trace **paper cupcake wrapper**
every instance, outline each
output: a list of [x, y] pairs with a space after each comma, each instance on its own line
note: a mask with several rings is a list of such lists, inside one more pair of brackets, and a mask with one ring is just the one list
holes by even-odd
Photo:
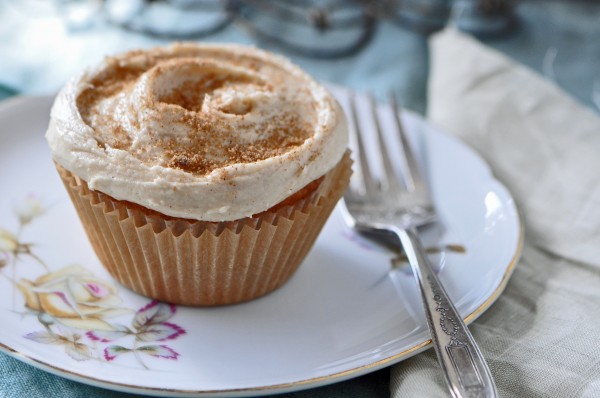
[[101, 262], [112, 276], [122, 284], [140, 294], [163, 301], [184, 305], [207, 306], [237, 303], [260, 297], [280, 287], [292, 276], [312, 246], [331, 212], [347, 187], [351, 171], [351, 161], [348, 152], [333, 170], [326, 174], [317, 189], [305, 198], [273, 211], [267, 211], [257, 216], [229, 222], [208, 222], [168, 217], [128, 202], [120, 201], [100, 192], [89, 189], [87, 183], [59, 165], [57, 169], [73, 202], [92, 245]]

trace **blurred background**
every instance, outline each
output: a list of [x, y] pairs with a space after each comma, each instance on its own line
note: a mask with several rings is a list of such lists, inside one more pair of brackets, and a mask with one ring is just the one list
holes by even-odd
[[426, 90], [429, 63], [427, 37], [449, 25], [474, 35], [484, 42], [545, 75], [581, 101], [597, 111], [600, 107], [600, 1], [580, 0], [551, 1], [547, 0], [377, 0], [114, 0], [0, 0], [0, 98], [16, 93], [33, 94], [51, 94], [56, 92], [68, 78], [86, 66], [97, 63], [105, 56], [131, 49], [155, 46], [177, 40], [216, 42], [235, 42], [254, 45], [286, 55], [318, 79], [362, 90], [369, 90], [382, 97], [391, 88], [398, 92], [405, 107], [424, 113], [427, 105]]

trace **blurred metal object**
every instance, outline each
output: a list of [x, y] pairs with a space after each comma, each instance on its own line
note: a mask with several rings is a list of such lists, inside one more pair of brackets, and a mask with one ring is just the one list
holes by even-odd
[[320, 1], [316, 0], [239, 0], [235, 22], [257, 40], [304, 56], [322, 59], [333, 59], [353, 55], [362, 49], [372, 38], [376, 25], [376, 19], [362, 2], [337, 0]]
[[233, 21], [233, 15], [230, 11], [234, 0], [130, 0], [126, 1], [118, 0], [104, 0], [104, 14], [107, 21], [124, 29], [144, 34], [153, 37], [174, 40], [183, 40], [196, 39], [214, 34], [224, 29]]
[[516, 24], [516, 19], [514, 11], [514, 4], [512, 0], [455, 0], [455, 16], [454, 21], [459, 29], [479, 37], [489, 38], [502, 36], [510, 32]]
[[373, 35], [376, 24], [375, 18], [367, 9], [368, 1], [322, 0], [134, 0], [127, 1], [116, 0], [104, 0], [104, 14], [107, 21], [124, 29], [154, 37], [175, 40], [196, 39], [217, 33], [234, 22], [258, 41], [304, 56], [323, 59], [333, 59], [348, 56], [357, 52], [367, 44]]

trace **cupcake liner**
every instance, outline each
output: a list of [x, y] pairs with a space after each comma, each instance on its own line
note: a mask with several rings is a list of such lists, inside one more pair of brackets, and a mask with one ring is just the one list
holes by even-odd
[[351, 171], [351, 156], [347, 152], [337, 166], [326, 174], [316, 189], [306, 197], [274, 210], [269, 210], [253, 217], [227, 222], [209, 222], [169, 217], [128, 202], [117, 200], [101, 192], [89, 189], [86, 182], [59, 165], [56, 166], [98, 258], [112, 276], [122, 284], [140, 294], [163, 301], [184, 305], [207, 306], [230, 304], [246, 301], [265, 295], [283, 285], [294, 273], [312, 246], [331, 212], [347, 187]]

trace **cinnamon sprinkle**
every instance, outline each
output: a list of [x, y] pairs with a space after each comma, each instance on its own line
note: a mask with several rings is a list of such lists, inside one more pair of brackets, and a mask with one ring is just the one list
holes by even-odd
[[[191, 81], [184, 80], [183, 84], [157, 96], [149, 105], [153, 113], [149, 117], [146, 113], [141, 120], [141, 109], [134, 104], [125, 109], [136, 117], [128, 118], [129, 125], [125, 126], [107, 104], [117, 103], [130, 96], [138, 79], [145, 73], [154, 68], [160, 68], [162, 61], [173, 61], [172, 57], [149, 55], [143, 52], [133, 52], [118, 60], [107, 60], [108, 67], [90, 82], [90, 87], [82, 92], [76, 101], [83, 120], [95, 130], [99, 143], [117, 149], [126, 150], [144, 162], [178, 169], [197, 175], [206, 175], [217, 169], [233, 164], [254, 162], [284, 154], [304, 143], [314, 132], [313, 122], [316, 109], [313, 101], [306, 101], [296, 104], [285, 88], [285, 72], [251, 57], [234, 57], [233, 64], [259, 71], [263, 65], [272, 75], [269, 83], [258, 82], [243, 74], [203, 73], [202, 79]], [[244, 122], [246, 115], [258, 111], [251, 100], [243, 100], [235, 105], [218, 105], [218, 112], [202, 113], [203, 104], [207, 97], [219, 89], [241, 87], [254, 84], [257, 90], [276, 92], [279, 101], [286, 105], [280, 114], [266, 116], [258, 123]], [[151, 146], [159, 149], [157, 157], [156, 151], [141, 148], [133, 148], [136, 134], [143, 129], [151, 138]], [[188, 133], [184, 136], [177, 136], [178, 124], [186, 126]], [[235, 115], [238, 125], [237, 131], [231, 124], [226, 115]], [[166, 124], [162, 119], [161, 110], [169, 112], [169, 120]], [[257, 138], [249, 141], [246, 137], [247, 132], [257, 132]], [[222, 63], [231, 63], [232, 59], [217, 59]], [[143, 128], [142, 123], [149, 121], [154, 122]], [[128, 60], [135, 60], [131, 65]]]

